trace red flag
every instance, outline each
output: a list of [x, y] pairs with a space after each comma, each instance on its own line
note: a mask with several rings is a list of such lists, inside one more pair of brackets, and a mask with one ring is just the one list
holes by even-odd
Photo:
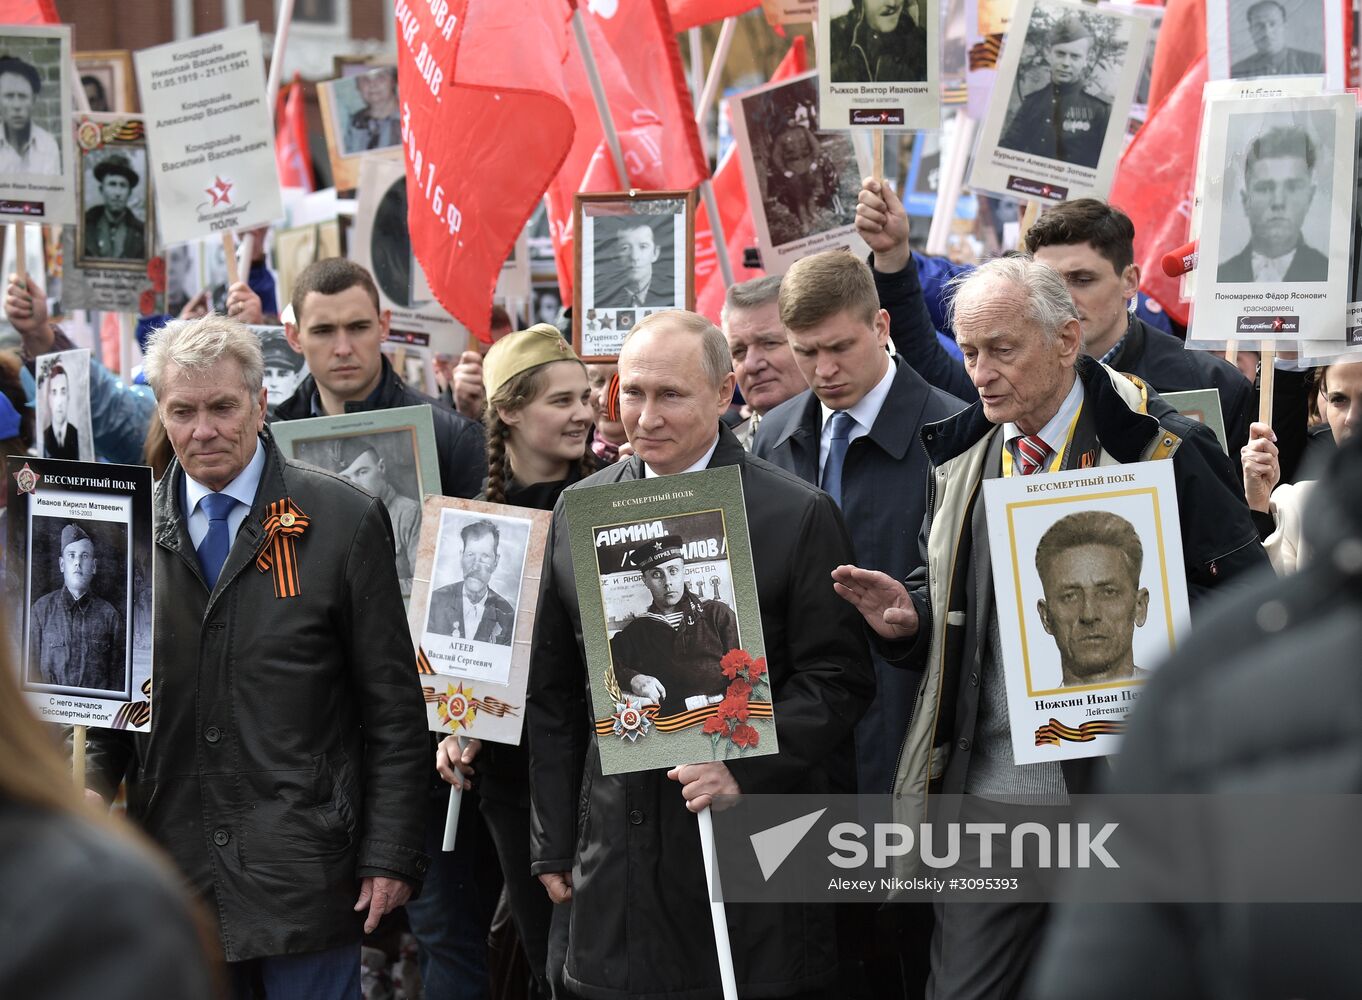
[[742, 14], [759, 6], [761, 0], [667, 0], [674, 29], [678, 32], [707, 23]]
[[0, 0], [0, 24], [11, 25], [40, 25], [61, 23], [56, 10], [54, 0]]
[[[722, 222], [735, 283], [763, 276], [763, 270], [746, 268], [743, 264], [746, 248], [756, 247], [756, 237], [740, 161], [735, 147], [730, 147], [714, 174], [713, 187], [719, 215]], [[695, 231], [696, 310], [718, 323], [726, 291], [719, 266], [707, 210], [702, 203], [697, 213]], [[772, 83], [804, 72], [808, 69], [805, 40], [802, 36], [796, 39], [771, 77]]]
[[559, 0], [435, 0], [427, 4], [397, 0], [395, 10], [399, 43], [399, 74], [408, 198], [408, 225], [413, 250], [440, 305], [485, 342], [490, 342], [490, 318], [495, 282], [523, 227], [571, 148], [575, 126], [563, 84], [568, 8]]
[[1184, 77], [1193, 63], [1207, 52], [1205, 0], [1169, 0], [1159, 32], [1152, 68], [1149, 101], [1151, 109], [1162, 102]]
[[1162, 255], [1186, 243], [1195, 186], [1195, 169], [1203, 88], [1209, 74], [1204, 51], [1160, 104], [1153, 108], [1147, 121], [1128, 146], [1118, 166], [1108, 201], [1128, 214], [1135, 225], [1135, 262], [1142, 270], [1142, 289], [1182, 325], [1188, 323], [1188, 304], [1179, 300], [1179, 279], [1169, 278], [1161, 268]]
[[554, 238], [560, 290], [564, 301], [571, 301], [573, 277], [573, 198], [577, 192], [625, 190], [691, 190], [708, 176], [708, 169], [692, 112], [675, 37], [663, 0], [636, 0], [613, 9], [594, 3], [597, 15], [579, 7], [619, 138], [628, 178], [617, 177], [588, 82], [583, 57], [573, 46], [564, 67], [564, 79], [578, 130], [572, 148], [548, 192], [551, 229]]
[[277, 117], [276, 158], [281, 187], [300, 188], [309, 192], [314, 190], [304, 107], [303, 91], [300, 74], [296, 73], [286, 94], [281, 94], [280, 106]]

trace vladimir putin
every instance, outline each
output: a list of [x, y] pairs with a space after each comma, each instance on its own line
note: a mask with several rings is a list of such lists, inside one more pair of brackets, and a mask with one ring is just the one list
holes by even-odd
[[1328, 257], [1303, 241], [1302, 228], [1316, 189], [1313, 175], [1316, 159], [1315, 145], [1305, 130], [1295, 126], [1273, 127], [1253, 140], [1246, 155], [1241, 201], [1250, 226], [1250, 242], [1237, 254], [1219, 264], [1217, 275], [1219, 282], [1320, 282], [1328, 280]]
[[512, 642], [515, 612], [510, 602], [490, 588], [490, 581], [499, 561], [499, 528], [489, 520], [478, 520], [467, 525], [461, 531], [462, 540], [461, 563], [464, 579], [437, 589], [431, 596], [427, 632], [507, 646]]
[[672, 298], [670, 267], [656, 267], [663, 255], [653, 228], [646, 220], [627, 216], [621, 219], [601, 218], [596, 219], [598, 255], [594, 303], [595, 307], [614, 308], [664, 307], [675, 305]]
[[421, 508], [416, 501], [399, 493], [389, 481], [385, 462], [372, 444], [362, 438], [353, 438], [342, 441], [338, 462], [337, 475], [364, 490], [381, 501], [388, 513], [394, 535], [399, 583], [404, 597], [410, 596], [420, 532]]
[[1053, 637], [1061, 658], [1062, 687], [1142, 680], [1149, 672], [1134, 664], [1133, 631], [1145, 624], [1149, 602], [1148, 590], [1140, 586], [1143, 544], [1128, 520], [1106, 511], [1094, 510], [1066, 515], [1048, 528], [1036, 549], [1035, 562], [1045, 596], [1036, 603], [1044, 630]]
[[998, 143], [1000, 147], [1092, 169], [1099, 163], [1111, 113], [1110, 103], [1087, 92], [1085, 88], [1091, 70], [1095, 36], [1087, 15], [1072, 13], [1062, 17], [1050, 31], [1045, 51], [1051, 75], [1049, 84], [1025, 96], [1006, 125]]
[[35, 67], [19, 58], [0, 55], [0, 117], [3, 121], [3, 133], [0, 137], [0, 175], [32, 174], [52, 175], [61, 174], [61, 150], [53, 135], [31, 121], [35, 100], [42, 88], [41, 75]]
[[1253, 55], [1231, 65], [1231, 77], [1238, 78], [1324, 74], [1325, 70], [1322, 58], [1317, 54], [1287, 46], [1286, 10], [1278, 0], [1258, 0], [1248, 8], [1247, 19], [1251, 36], [1256, 50]]
[[145, 222], [129, 208], [129, 198], [140, 179], [127, 157], [116, 152], [100, 161], [93, 171], [103, 203], [87, 209], [84, 218], [84, 258], [95, 258], [135, 260], [146, 260]]
[[48, 372], [46, 389], [50, 424], [44, 431], [43, 457], [73, 460], [80, 460], [80, 445], [78, 432], [75, 426], [68, 421], [70, 397], [69, 377], [61, 363], [52, 365]]
[[729, 651], [740, 647], [735, 612], [721, 601], [700, 599], [688, 589], [685, 578], [685, 544], [678, 535], [667, 535], [646, 543], [633, 552], [629, 564], [639, 569], [652, 599], [648, 608], [611, 639], [611, 656], [620, 690], [659, 703], [661, 716], [673, 715], [721, 700], [728, 683], [720, 668], [720, 660]]
[[125, 620], [109, 602], [89, 592], [98, 567], [93, 542], [81, 526], [70, 522], [61, 528], [59, 564], [65, 585], [39, 598], [33, 603], [29, 644], [30, 680], [39, 683], [94, 690], [119, 691], [126, 688]]

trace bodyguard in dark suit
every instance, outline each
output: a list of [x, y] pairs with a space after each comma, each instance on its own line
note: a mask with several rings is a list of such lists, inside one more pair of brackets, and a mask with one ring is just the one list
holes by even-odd
[[1302, 228], [1316, 189], [1313, 177], [1316, 155], [1313, 141], [1303, 127], [1275, 127], [1257, 136], [1247, 149], [1241, 202], [1250, 227], [1250, 241], [1238, 254], [1220, 263], [1216, 274], [1219, 282], [1320, 282], [1328, 280], [1329, 263], [1327, 257], [1304, 242]]
[[[924, 515], [928, 461], [918, 436], [923, 425], [947, 418], [965, 407], [962, 401], [927, 384], [907, 363], [886, 353], [891, 318], [879, 305], [869, 267], [850, 253], [830, 251], [797, 261], [782, 279], [779, 307], [795, 359], [812, 388], [773, 409], [762, 422], [752, 449], [755, 454], [826, 490], [841, 507], [857, 556], [891, 572], [915, 568], [920, 558], [917, 536]], [[887, 793], [919, 678], [876, 658], [877, 695], [856, 730], [858, 790], [865, 793]]]

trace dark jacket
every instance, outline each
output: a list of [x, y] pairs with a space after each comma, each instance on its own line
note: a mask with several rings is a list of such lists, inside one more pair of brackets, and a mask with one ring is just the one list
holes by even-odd
[[1087, 93], [1081, 83], [1058, 85], [1052, 83], [1025, 96], [998, 141], [999, 147], [1093, 169], [1099, 164], [1111, 112], [1110, 103]]
[[[1322, 282], [1328, 280], [1329, 262], [1327, 256], [1301, 241], [1298, 245], [1290, 266], [1283, 277], [1281, 282]], [[1242, 283], [1255, 281], [1252, 266], [1252, 248], [1250, 244], [1236, 255], [1220, 264], [1217, 271], [1217, 281], [1222, 282]]]
[[1228, 455], [1237, 457], [1241, 448], [1248, 443], [1249, 423], [1257, 418], [1257, 396], [1252, 384], [1236, 367], [1206, 351], [1187, 349], [1180, 339], [1156, 329], [1137, 317], [1131, 316], [1125, 337], [1118, 352], [1108, 365], [1118, 371], [1137, 375], [1160, 394], [1210, 388], [1218, 390], [1226, 435]]
[[[443, 495], [468, 499], [479, 494], [487, 471], [483, 431], [481, 426], [404, 384], [384, 356], [381, 361], [383, 371], [378, 388], [369, 400], [346, 403], [346, 412], [350, 413], [417, 405], [431, 405]], [[312, 401], [317, 390], [314, 377], [309, 375], [299, 385], [292, 396], [275, 408], [273, 419], [290, 420], [313, 417]]]
[[79, 431], [73, 423], [68, 423], [62, 444], [57, 443], [54, 429], [50, 425], [43, 431], [44, 446], [43, 453], [44, 457], [73, 460], [80, 460]]
[[740, 647], [736, 616], [728, 604], [715, 600], [701, 600], [687, 590], [678, 607], [686, 615], [681, 626], [675, 630], [666, 621], [645, 614], [632, 620], [611, 639], [610, 646], [616, 681], [623, 692], [630, 692], [633, 677], [646, 674], [659, 680], [667, 693], [660, 706], [660, 715], [664, 717], [685, 712], [687, 698], [721, 696], [727, 688], [727, 680], [718, 667], [719, 660], [730, 650]]
[[[905, 579], [920, 562], [918, 535], [925, 512], [925, 484], [931, 468], [919, 437], [924, 425], [943, 420], [964, 408], [965, 403], [927, 384], [902, 358], [894, 358], [895, 375], [889, 393], [869, 433], [851, 443], [843, 466], [842, 511], [852, 539], [856, 565]], [[895, 668], [876, 655], [877, 696], [856, 730], [858, 791], [887, 793], [891, 782], [897, 750], [904, 734], [917, 685], [915, 674]], [[817, 485], [822, 417], [821, 404], [811, 389], [779, 405], [763, 418], [752, 452], [809, 482]]]
[[[964, 788], [980, 702], [984, 639], [992, 612], [993, 582], [981, 481], [1001, 474], [1001, 429], [988, 421], [979, 402], [953, 417], [924, 429], [923, 440], [934, 468], [929, 481], [928, 512], [922, 527], [923, 565], [905, 582], [922, 624], [911, 642], [879, 644], [891, 660], [926, 670], [895, 778], [895, 821], [917, 824], [925, 814], [928, 792], [961, 793]], [[1090, 465], [1170, 459], [1177, 488], [1184, 563], [1190, 601], [1194, 611], [1203, 597], [1238, 576], [1269, 565], [1240, 489], [1237, 471], [1208, 427], [1187, 418], [1138, 383], [1082, 356], [1075, 367], [1085, 392], [1074, 440], [1095, 439], [1097, 452]], [[1063, 762], [1069, 792], [1088, 792], [1102, 758]], [[1077, 447], [1065, 456], [1064, 469], [1081, 467]], [[913, 874], [911, 861], [897, 874]]]
[[906, 8], [901, 11], [895, 31], [886, 36], [879, 35], [866, 26], [857, 10], [832, 20], [830, 27], [831, 82], [837, 84], [879, 82], [922, 81], [927, 79], [927, 53], [926, 34], [916, 25]]
[[[1306, 535], [1320, 557], [1284, 581], [1264, 573], [1257, 586], [1216, 608], [1146, 686], [1103, 792], [1175, 795], [1208, 803], [1219, 793], [1291, 807], [1276, 795], [1356, 797], [1362, 790], [1358, 761], [1362, 753], [1362, 682], [1357, 652], [1362, 646], [1362, 522], [1356, 497], [1362, 494], [1362, 441], [1341, 448], [1313, 495], [1305, 522]], [[1037, 964], [1033, 997], [1070, 997], [1073, 983], [1098, 973], [1104, 997], [1215, 1000], [1357, 996], [1362, 969], [1356, 943], [1362, 928], [1362, 908], [1353, 902], [1336, 905], [1151, 903], [1138, 901], [1115, 904], [1066, 904], [1056, 909]], [[1235, 835], [1227, 821], [1202, 828], [1135, 826], [1140, 839], [1126, 842], [1165, 871], [1205, 871], [1226, 885], [1239, 885], [1219, 847], [1221, 837]], [[1303, 842], [1280, 841], [1289, 864], [1300, 847], [1332, 857], [1338, 849], [1355, 854], [1355, 830], [1342, 821]]]
[[[317, 950], [359, 942], [364, 915], [353, 912], [360, 877], [389, 875], [419, 887], [429, 863], [422, 850], [428, 748], [424, 705], [393, 560], [393, 540], [383, 503], [336, 477], [284, 459], [266, 431], [267, 459], [254, 505], [242, 524], [212, 594], [206, 587], [182, 511], [183, 471], [173, 461], [155, 496], [156, 582], [153, 713], [149, 737], [113, 730], [91, 730], [87, 765], [89, 785], [109, 797], [126, 776], [129, 815], [168, 851], [195, 892], [211, 902], [227, 961]], [[295, 544], [300, 592], [292, 598], [276, 598], [273, 576], [255, 565], [268, 505], [287, 496], [311, 521]]]
[[[551, 528], [536, 623], [527, 713], [532, 775], [532, 869], [536, 874], [573, 871], [574, 897], [566, 971], [568, 988], [586, 998], [684, 997], [699, 1000], [721, 996], [696, 817], [685, 809], [679, 786], [659, 770], [602, 777], [590, 709], [580, 619], [564, 509], [560, 500]], [[744, 793], [847, 791], [852, 779], [851, 732], [873, 695], [873, 675], [858, 614], [832, 592], [827, 574], [852, 553], [840, 514], [827, 495], [744, 451], [730, 431], [723, 427], [710, 467], [737, 465], [742, 475], [780, 749], [775, 755], [730, 760], [727, 765]], [[737, 981], [745, 997], [770, 997], [817, 989], [836, 976], [836, 942], [830, 906], [774, 904], [727, 906]], [[645, 469], [636, 456], [589, 476], [580, 486], [641, 479]]]
[[[464, 638], [463, 612], [463, 579], [435, 590], [430, 598], [427, 631], [438, 634]], [[510, 645], [514, 627], [514, 610], [506, 599], [489, 588], [485, 599], [486, 605], [472, 641]]]
[[0, 802], [0, 868], [6, 889], [0, 909], [5, 945], [0, 951], [0, 997], [52, 1000], [143, 1000], [148, 997], [173, 997], [182, 1000], [210, 1000], [217, 995], [196, 924], [196, 919], [170, 871], [115, 828], [115, 823], [99, 824], [7, 799]]
[[[1110, 367], [1137, 376], [1159, 393], [1212, 388], [1219, 391], [1230, 455], [1238, 456], [1238, 449], [1247, 442], [1249, 421], [1256, 419], [1256, 394], [1251, 383], [1232, 365], [1206, 352], [1187, 349], [1180, 339], [1156, 329], [1138, 317], [1131, 316], [1126, 340]], [[891, 334], [898, 352], [929, 384], [973, 402], [978, 395], [961, 361], [944, 350], [933, 333], [915, 260], [902, 271], [889, 274], [873, 271], [881, 305], [891, 313]]]
[[86, 210], [84, 218], [84, 233], [85, 237], [84, 256], [88, 258], [101, 259], [120, 259], [136, 261], [146, 260], [145, 222], [129, 210], [125, 212], [126, 233], [121, 253], [114, 253], [113, 246], [102, 246], [97, 243], [98, 227], [106, 212], [106, 206], [99, 205]]

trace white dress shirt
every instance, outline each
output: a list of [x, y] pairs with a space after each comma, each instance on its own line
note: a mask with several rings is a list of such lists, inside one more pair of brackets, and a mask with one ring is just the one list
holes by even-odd
[[1251, 253], [1251, 264], [1254, 280], [1258, 282], [1277, 283], [1284, 281], [1298, 249], [1294, 247], [1288, 254], [1277, 257], [1269, 257], [1255, 251]]
[[484, 589], [481, 600], [475, 603], [469, 599], [466, 584], [462, 591], [463, 638], [472, 640], [475, 636], [486, 609], [488, 590]]
[[[869, 433], [887, 397], [897, 368], [891, 359], [885, 354], [886, 370], [880, 381], [854, 405], [845, 411], [854, 421], [848, 435], [848, 444]], [[837, 411], [821, 404], [822, 420], [819, 454], [819, 482], [821, 482], [823, 470], [830, 449], [832, 418]]]
[[[702, 458], [679, 474], [689, 473], [706, 469], [717, 447], [720, 438], [716, 435], [714, 442]], [[656, 478], [661, 475], [653, 470], [647, 463], [644, 463], [645, 478]]]
[[[253, 457], [243, 470], [219, 492], [229, 495], [238, 501], [228, 516], [229, 536], [233, 539], [252, 508], [266, 461], [266, 454], [262, 443], [257, 437], [257, 446]], [[199, 507], [200, 501], [212, 491], [185, 474], [185, 487], [182, 497], [182, 512], [186, 518], [191, 541], [197, 549], [209, 530], [209, 519], [206, 512]]]
[[[1073, 385], [1057, 412], [1040, 430], [1036, 436], [1040, 437], [1050, 449], [1050, 454], [1047, 458], [1047, 468], [1038, 471], [1048, 471], [1048, 466], [1055, 456], [1059, 454], [1065, 446], [1070, 425], [1081, 408], [1084, 396], [1081, 380], [1075, 376]], [[1003, 425], [1004, 441], [1015, 461], [1017, 457], [1015, 441], [1027, 435], [1016, 425], [1010, 422]]]
[[29, 138], [22, 149], [15, 147], [4, 134], [0, 131], [0, 174], [9, 175], [23, 174], [40, 175], [58, 175], [62, 173], [59, 147], [51, 134], [36, 124], [31, 124]]

